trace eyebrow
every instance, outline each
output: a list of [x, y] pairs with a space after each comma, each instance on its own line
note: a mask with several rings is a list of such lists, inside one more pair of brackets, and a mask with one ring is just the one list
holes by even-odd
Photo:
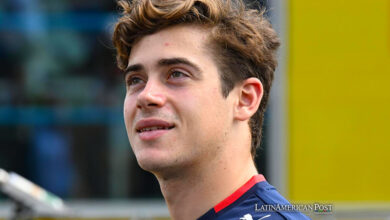
[[[174, 57], [176, 58], [172, 58], [160, 59], [158, 62], [158, 66], [168, 66], [178, 64], [182, 64], [187, 65], [191, 67], [196, 70], [196, 71], [201, 72], [201, 70], [199, 66], [185, 58], [181, 57]], [[145, 69], [145, 67], [141, 64], [135, 64], [128, 66], [124, 72], [125, 76], [126, 75], [131, 72], [141, 71]]]
[[128, 73], [133, 72], [140, 71], [144, 69], [144, 66], [141, 64], [133, 64], [135, 65], [131, 65], [126, 68], [124, 72], [125, 77]]
[[176, 58], [162, 59], [158, 62], [159, 66], [166, 66], [178, 64], [182, 64], [187, 65], [191, 67], [196, 70], [196, 71], [201, 72], [201, 71], [200, 67], [195, 64], [187, 59], [185, 58], [178, 57]]

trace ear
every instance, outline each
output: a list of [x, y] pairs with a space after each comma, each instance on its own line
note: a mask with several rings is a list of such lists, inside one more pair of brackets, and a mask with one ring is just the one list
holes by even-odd
[[238, 92], [239, 96], [238, 97], [238, 102], [236, 106], [235, 105], [234, 115], [234, 119], [242, 121], [248, 120], [250, 119], [252, 115], [254, 115], [259, 107], [263, 94], [263, 88], [262, 84], [258, 78], [256, 78], [252, 77], [245, 80], [240, 84], [239, 83]]

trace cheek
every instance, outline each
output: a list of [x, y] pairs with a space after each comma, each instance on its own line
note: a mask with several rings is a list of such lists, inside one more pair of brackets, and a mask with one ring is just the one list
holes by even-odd
[[211, 89], [200, 91], [199, 93], [193, 94], [183, 99], [189, 101], [186, 101], [188, 111], [191, 121], [195, 124], [204, 124], [203, 126], [209, 127], [213, 127], [216, 121], [219, 121], [219, 119], [226, 110], [222, 105], [223, 99], [220, 95], [219, 88], [211, 88]]
[[134, 119], [135, 107], [136, 109], [135, 100], [131, 98], [133, 97], [126, 96], [125, 100], [124, 101], [124, 105], [123, 109], [124, 119], [126, 126], [126, 127], [130, 126], [130, 122]]

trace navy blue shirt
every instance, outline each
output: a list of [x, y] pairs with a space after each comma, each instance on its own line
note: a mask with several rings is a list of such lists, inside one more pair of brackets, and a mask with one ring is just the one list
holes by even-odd
[[263, 175], [259, 174], [254, 176], [246, 183], [232, 194], [221, 202], [215, 206], [197, 220], [272, 220], [307, 220], [311, 219], [297, 211], [292, 210], [282, 211], [273, 209], [272, 211], [267, 205], [275, 205], [274, 208], [278, 205], [291, 205], [288, 201], [278, 193], [276, 189], [266, 181]]

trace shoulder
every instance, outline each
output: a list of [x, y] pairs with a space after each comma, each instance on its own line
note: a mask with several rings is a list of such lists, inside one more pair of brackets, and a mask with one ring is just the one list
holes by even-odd
[[285, 219], [291, 220], [300, 219], [305, 220], [310, 218], [298, 211], [294, 210], [294, 206], [287, 201], [276, 189], [275, 187], [270, 184], [266, 181], [264, 181], [257, 184], [255, 193], [258, 198], [262, 201], [262, 204], [256, 204], [256, 211], [261, 212], [268, 212], [277, 213]]
[[301, 213], [293, 210], [285, 210], [292, 206], [284, 197], [280, 195], [276, 189], [266, 181], [262, 181], [257, 183], [236, 200], [228, 206], [221, 210], [212, 209], [200, 218], [198, 220], [270, 220], [302, 220], [311, 219]]

